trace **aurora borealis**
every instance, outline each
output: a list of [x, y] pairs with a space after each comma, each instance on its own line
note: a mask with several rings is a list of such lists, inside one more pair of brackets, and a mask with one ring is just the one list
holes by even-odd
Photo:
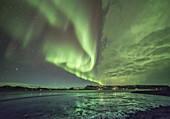
[[170, 85], [170, 21], [169, 23], [170, 15], [169, 9], [170, 1], [168, 0], [141, 0], [143, 1], [131, 0], [128, 1], [120, 0], [41, 0], [1, 0], [0, 3], [0, 52], [1, 64], [0, 71], [1, 75], [0, 80], [2, 82], [8, 82], [32, 84], [47, 86], [60, 87], [79, 86], [89, 84], [96, 84], [94, 82], [101, 84], [112, 85], [147, 84], [166, 84]]
[[[44, 37], [46, 41], [44, 41], [43, 48], [43, 52], [45, 55], [46, 62], [47, 61], [63, 68], [67, 71], [71, 72], [82, 78], [84, 78], [89, 80], [96, 81], [88, 74], [84, 75], [85, 72], [93, 71], [92, 70], [95, 64], [96, 58], [96, 48], [98, 36], [93, 36], [97, 30], [96, 31], [97, 26], [93, 28], [98, 21], [92, 20], [90, 20], [97, 16], [90, 16], [92, 10], [90, 9], [89, 9], [92, 4], [86, 3], [89, 1], [75, 0], [71, 1], [65, 0], [54, 0], [50, 2], [44, 1], [44, 2], [32, 0], [33, 1], [27, 1], [33, 6], [34, 6], [39, 9], [40, 13], [44, 14], [49, 24], [57, 28], [61, 28], [61, 30], [60, 34], [57, 34], [54, 30], [54, 33], [49, 33]], [[70, 32], [72, 31], [68, 31], [69, 33], [66, 31], [71, 29], [71, 26], [73, 31], [75, 32], [71, 33]], [[76, 41], [78, 45], [76, 45], [70, 41], [76, 42], [74, 41]], [[54, 6], [52, 7], [49, 5], [54, 4]], [[60, 12], [61, 10], [61, 13], [57, 13], [55, 12]], [[94, 34], [92, 34], [93, 32], [94, 30]], [[54, 9], [50, 9], [53, 8], [54, 7]], [[62, 36], [65, 35], [67, 36]]]

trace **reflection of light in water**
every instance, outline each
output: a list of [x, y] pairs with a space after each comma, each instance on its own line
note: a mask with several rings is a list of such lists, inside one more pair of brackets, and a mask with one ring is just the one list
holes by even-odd
[[104, 97], [104, 93], [99, 93], [100, 100], [101, 99]]
[[102, 104], [104, 103], [104, 97], [105, 97], [104, 93], [99, 93], [99, 103]]
[[[100, 118], [100, 114], [104, 114], [105, 116], [105, 113], [110, 114], [111, 114], [112, 117], [118, 118], [118, 117], [120, 113], [120, 119], [122, 116], [126, 116], [127, 112], [134, 112], [137, 110], [144, 110], [151, 106], [155, 106], [160, 105], [160, 100], [163, 98], [161, 97], [160, 96], [161, 99], [158, 100], [154, 97], [158, 97], [156, 96], [148, 96], [144, 97], [141, 95], [135, 95], [130, 93], [116, 92], [109, 93], [105, 92], [106, 93], [81, 93], [73, 95], [74, 96], [76, 96], [74, 101], [68, 102], [68, 104], [63, 103], [63, 112], [67, 112], [65, 113], [67, 114], [76, 118], [83, 118], [81, 117], [90, 118], [94, 117], [93, 118], [97, 117]], [[149, 103], [144, 103], [147, 101]], [[115, 113], [110, 113], [110, 112], [114, 112]], [[164, 99], [167, 100], [167, 98]], [[165, 102], [167, 101], [162, 101]], [[106, 117], [107, 119], [107, 114]]]

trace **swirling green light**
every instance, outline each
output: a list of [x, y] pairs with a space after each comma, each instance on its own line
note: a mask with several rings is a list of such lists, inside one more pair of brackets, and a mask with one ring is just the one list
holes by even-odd
[[[50, 41], [55, 41], [54, 37], [50, 39], [51, 36], [49, 36], [45, 37], [45, 41], [43, 45], [43, 50], [42, 50], [45, 56], [46, 61], [50, 62], [56, 65], [61, 67], [70, 72], [75, 74], [80, 77], [86, 79], [93, 81], [97, 81], [98, 83], [97, 79], [94, 79], [95, 75], [91, 76], [90, 77], [88, 72], [91, 72], [95, 64], [96, 60], [96, 49], [97, 39], [94, 39], [91, 28], [91, 22], [89, 16], [90, 11], [87, 7], [86, 2], [83, 0], [52, 0], [50, 3], [46, 1], [38, 0], [28, 0], [27, 2], [32, 6], [39, 10], [39, 12], [45, 16], [48, 21], [53, 27], [58, 28], [64, 32], [68, 29], [68, 24], [72, 24], [75, 32], [76, 37], [77, 38], [73, 40], [78, 40], [83, 50], [78, 51], [80, 50], [76, 48], [76, 47], [69, 43], [65, 42], [61, 44], [57, 42], [52, 42]], [[56, 40], [60, 40], [61, 39], [56, 39]]]

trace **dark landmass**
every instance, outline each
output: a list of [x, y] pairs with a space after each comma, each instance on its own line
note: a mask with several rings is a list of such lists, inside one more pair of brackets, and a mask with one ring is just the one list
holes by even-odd
[[130, 116], [125, 119], [170, 119], [170, 106], [160, 106], [160, 107], [149, 109], [145, 111], [138, 111], [138, 112], [134, 114], [130, 114]]
[[166, 90], [170, 89], [170, 87], [165, 85], [129, 85], [117, 86], [119, 85], [111, 86], [106, 85], [100, 86], [95, 86], [89, 85], [87, 86], [83, 89], [88, 90], [123, 90], [136, 89], [134, 90], [143, 89], [160, 90]]
[[37, 91], [50, 90], [67, 90], [63, 88], [62, 89], [58, 88], [49, 88], [35, 87], [31, 87], [33, 88], [28, 87], [16, 86], [2, 86], [1, 88], [0, 86], [0, 91]]
[[9, 86], [8, 85], [0, 87], [0, 91], [49, 91], [54, 90], [52, 91], [57, 90], [100, 90], [98, 91], [102, 90], [117, 91], [125, 91], [136, 90], [131, 92], [134, 93], [150, 94], [159, 95], [170, 96], [170, 88], [169, 86], [159, 85], [134, 85], [118, 86], [95, 86], [89, 85], [85, 87], [81, 88], [83, 87], [72, 87], [68, 89], [69, 88], [51, 88], [35, 87], [30, 87], [14, 86]]

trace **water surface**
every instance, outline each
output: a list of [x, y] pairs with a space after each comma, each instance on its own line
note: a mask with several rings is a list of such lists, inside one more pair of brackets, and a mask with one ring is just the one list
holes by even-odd
[[0, 119], [68, 119], [80, 119], [78, 118], [91, 119], [104, 118], [117, 119], [115, 118], [123, 119], [127, 117], [130, 113], [134, 113], [137, 111], [144, 110], [161, 106], [166, 106], [170, 105], [170, 97], [152, 95], [140, 94], [135, 94], [128, 92], [124, 92], [102, 91], [64, 91], [44, 91], [38, 92], [37, 90], [33, 92], [0, 92]]

